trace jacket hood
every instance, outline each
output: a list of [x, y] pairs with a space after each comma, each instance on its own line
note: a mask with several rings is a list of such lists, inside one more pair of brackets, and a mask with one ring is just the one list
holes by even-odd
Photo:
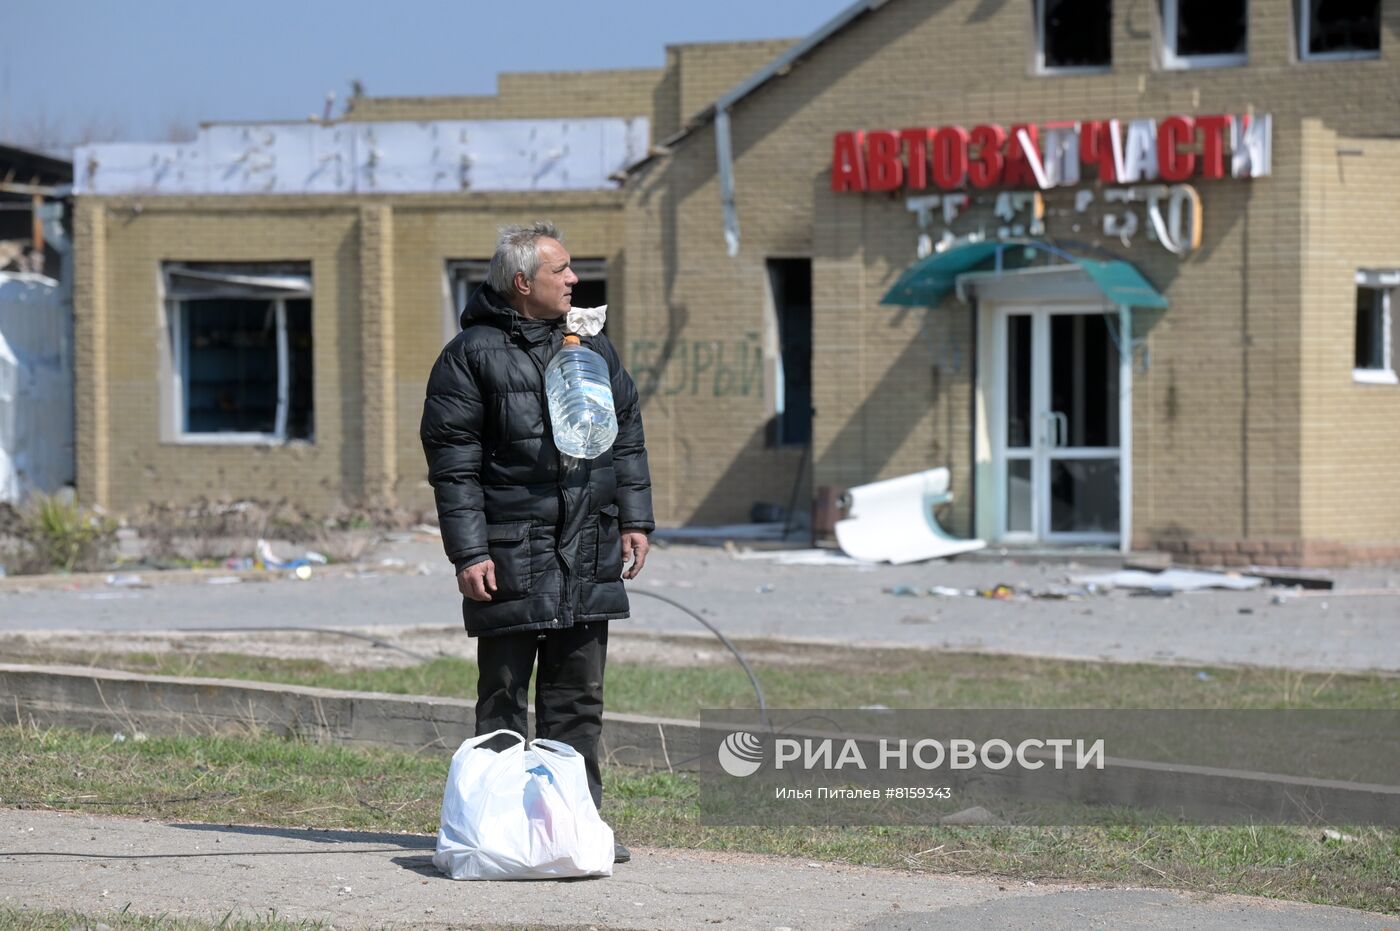
[[537, 343], [549, 338], [553, 330], [563, 325], [564, 317], [554, 321], [537, 320], [524, 317], [513, 308], [488, 284], [483, 283], [473, 291], [459, 319], [460, 324], [463, 329], [473, 325], [485, 324], [497, 327], [515, 336], [523, 336], [529, 343]]

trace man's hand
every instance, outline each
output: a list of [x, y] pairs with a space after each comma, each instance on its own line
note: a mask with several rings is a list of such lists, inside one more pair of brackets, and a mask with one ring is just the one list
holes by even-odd
[[497, 590], [493, 561], [489, 559], [468, 567], [459, 572], [457, 577], [460, 594], [474, 601], [483, 602], [493, 601], [490, 593]]
[[632, 565], [623, 572], [623, 579], [634, 579], [641, 571], [644, 566], [649, 548], [649, 541], [646, 533], [639, 531], [623, 531], [621, 535], [621, 546], [622, 558], [625, 566], [629, 558], [633, 560]]

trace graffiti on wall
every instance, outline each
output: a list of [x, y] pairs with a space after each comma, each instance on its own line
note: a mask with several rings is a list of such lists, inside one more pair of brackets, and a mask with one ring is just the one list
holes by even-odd
[[758, 395], [762, 393], [763, 353], [757, 332], [749, 332], [738, 338], [708, 340], [672, 339], [635, 339], [630, 342], [628, 366], [641, 395], [725, 397]]

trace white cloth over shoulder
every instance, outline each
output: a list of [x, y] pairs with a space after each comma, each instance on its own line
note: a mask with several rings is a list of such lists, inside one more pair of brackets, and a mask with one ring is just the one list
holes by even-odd
[[595, 336], [603, 329], [606, 317], [607, 304], [592, 308], [573, 308], [566, 314], [565, 327], [568, 332], [589, 337]]

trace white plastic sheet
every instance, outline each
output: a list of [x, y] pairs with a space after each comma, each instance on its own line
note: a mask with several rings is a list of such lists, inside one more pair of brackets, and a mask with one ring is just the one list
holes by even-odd
[[32, 491], [52, 492], [72, 481], [73, 468], [72, 376], [68, 332], [68, 312], [59, 295], [59, 283], [42, 275], [0, 272], [0, 500], [16, 504]]
[[[444, 794], [434, 865], [455, 880], [537, 879], [611, 875], [614, 858], [614, 834], [602, 820], [589, 792], [583, 758], [572, 747], [557, 741], [536, 739], [526, 749], [523, 737], [506, 729], [464, 741], [453, 757]], [[497, 753], [482, 745], [501, 734], [518, 740], [508, 749]]]
[[1260, 588], [1266, 584], [1266, 580], [1260, 577], [1193, 570], [1170, 569], [1162, 572], [1150, 572], [1139, 570], [1122, 570], [1116, 572], [1079, 576], [1072, 580], [1077, 584], [1090, 584], [1103, 587], [1157, 591], [1185, 592], [1212, 589], [1244, 591]]

